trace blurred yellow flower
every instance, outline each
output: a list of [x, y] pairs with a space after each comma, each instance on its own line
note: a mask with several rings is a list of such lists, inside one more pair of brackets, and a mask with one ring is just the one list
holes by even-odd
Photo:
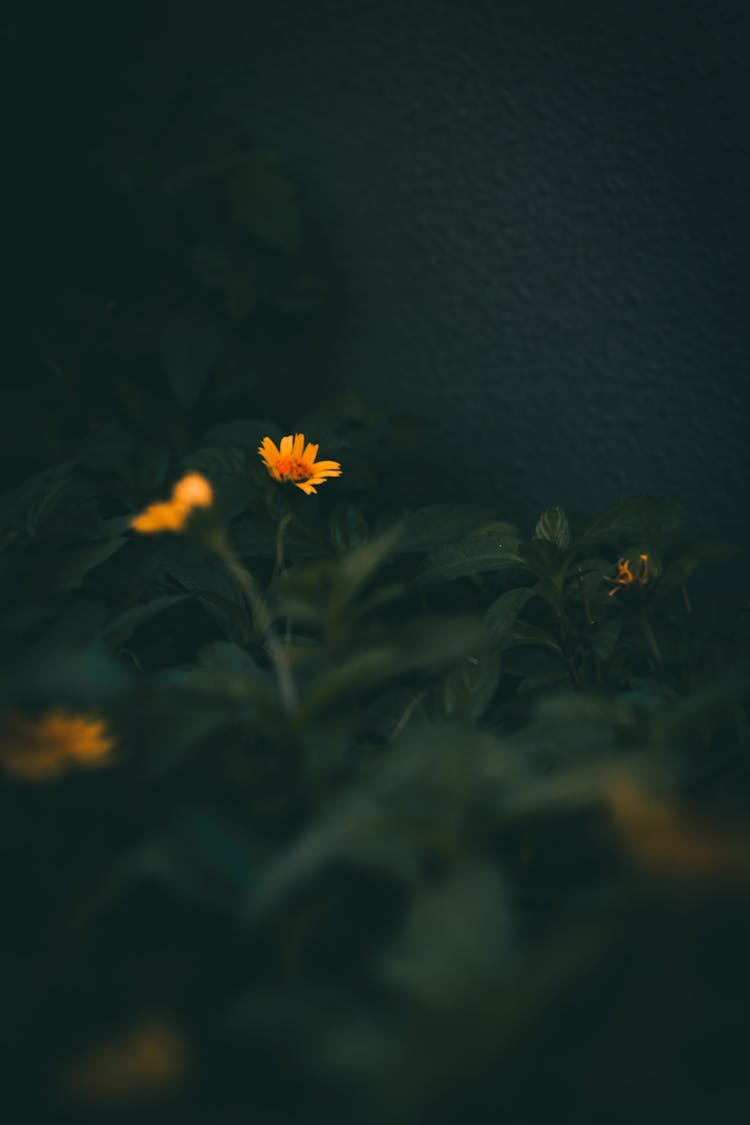
[[17, 778], [28, 781], [43, 781], [55, 778], [76, 767], [87, 768], [106, 764], [115, 742], [105, 722], [95, 717], [71, 714], [63, 710], [55, 710], [36, 717], [13, 712], [5, 715], [0, 724], [0, 762], [8, 773]]
[[331, 460], [314, 461], [320, 445], [312, 443], [305, 444], [304, 434], [286, 435], [281, 439], [279, 448], [269, 437], [265, 437], [258, 449], [259, 453], [271, 476], [278, 481], [292, 483], [307, 494], [316, 493], [316, 486], [325, 482], [326, 478], [341, 476], [341, 464]]
[[131, 520], [130, 525], [134, 530], [143, 533], [156, 533], [164, 531], [178, 532], [184, 530], [189, 517], [194, 509], [210, 507], [213, 502], [213, 490], [208, 480], [198, 472], [190, 472], [174, 485], [170, 501], [155, 503], [146, 508], [143, 512]]
[[746, 832], [700, 820], [675, 805], [656, 798], [640, 787], [634, 780], [623, 775], [614, 777], [607, 786], [606, 792], [614, 824], [624, 849], [639, 866], [655, 873], [675, 877], [703, 878], [712, 882], [720, 879], [741, 881], [746, 884], [750, 878], [750, 838]]
[[190, 1050], [184, 1035], [176, 1024], [161, 1018], [150, 1018], [119, 1032], [112, 1037], [90, 1045], [59, 1069], [59, 1084], [64, 1092], [77, 1103], [109, 1109], [155, 1101], [180, 1089], [188, 1078], [191, 1067]]
[[610, 597], [617, 593], [618, 589], [630, 586], [634, 584], [644, 586], [649, 582], [648, 563], [648, 554], [641, 554], [638, 574], [634, 576], [630, 568], [630, 560], [621, 557], [618, 561], [618, 575], [614, 579], [604, 575], [604, 580], [612, 585], [613, 589], [608, 592]]

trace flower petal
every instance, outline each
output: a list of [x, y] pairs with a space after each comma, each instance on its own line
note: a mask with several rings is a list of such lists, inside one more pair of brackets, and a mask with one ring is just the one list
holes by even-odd
[[328, 460], [317, 462], [311, 466], [311, 472], [315, 474], [323, 473], [328, 476], [336, 476], [341, 475], [341, 467], [339, 462]]
[[258, 452], [268, 465], [275, 463], [280, 457], [280, 452], [274, 441], [270, 437], [266, 436], [259, 447]]
[[290, 456], [293, 448], [293, 439], [292, 435], [287, 435], [282, 438], [280, 444], [280, 456], [283, 457]]
[[209, 481], [200, 473], [193, 471], [187, 474], [175, 484], [172, 494], [173, 502], [181, 506], [192, 507], [210, 507], [213, 502], [213, 492]]
[[323, 483], [319, 481], [314, 482], [309, 480], [304, 482], [294, 482], [297, 487], [307, 494], [317, 493], [317, 489], [313, 485], [313, 483]]
[[306, 464], [311, 465], [313, 464], [319, 448], [319, 444], [309, 442], [303, 454], [302, 459]]
[[305, 441], [304, 443], [304, 434], [298, 433], [294, 435], [294, 440], [292, 454], [298, 460], [302, 458]]
[[163, 502], [150, 505], [145, 511], [130, 521], [131, 528], [142, 533], [157, 533], [163, 531], [181, 531], [187, 521], [188, 509], [173, 502]]

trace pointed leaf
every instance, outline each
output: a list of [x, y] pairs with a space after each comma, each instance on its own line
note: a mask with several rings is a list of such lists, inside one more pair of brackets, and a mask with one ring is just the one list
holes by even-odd
[[539, 518], [535, 527], [534, 538], [550, 541], [563, 550], [567, 549], [570, 544], [570, 526], [565, 512], [557, 506], [553, 506], [546, 509]]
[[437, 550], [429, 556], [423, 569], [417, 576], [416, 581], [420, 583], [444, 582], [485, 572], [502, 571], [518, 566], [521, 561], [518, 551], [518, 540], [512, 535], [499, 536], [496, 531], [475, 533], [458, 544], [448, 545]]

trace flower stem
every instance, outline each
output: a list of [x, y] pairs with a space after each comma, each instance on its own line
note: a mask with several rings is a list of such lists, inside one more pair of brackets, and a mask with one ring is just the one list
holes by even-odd
[[285, 536], [287, 528], [293, 517], [292, 512], [286, 512], [279, 522], [276, 539], [276, 569], [278, 574], [282, 574], [285, 568], [284, 547]]
[[645, 638], [648, 644], [650, 650], [657, 664], [661, 667], [664, 663], [663, 656], [651, 623], [647, 615], [644, 612], [641, 616], [641, 622]]
[[224, 542], [215, 548], [220, 557], [240, 586], [248, 601], [257, 627], [264, 636], [269, 655], [274, 667], [281, 697], [285, 709], [289, 714], [295, 709], [297, 700], [296, 691], [287, 655], [274, 630], [272, 620], [265, 601], [254, 577], [241, 563], [228, 544]]

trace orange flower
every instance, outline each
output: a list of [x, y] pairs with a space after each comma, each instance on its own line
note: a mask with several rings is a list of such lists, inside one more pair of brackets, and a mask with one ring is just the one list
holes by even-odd
[[178, 532], [184, 530], [190, 515], [195, 508], [210, 507], [213, 502], [213, 490], [207, 479], [197, 472], [190, 472], [174, 485], [170, 501], [152, 504], [129, 522], [133, 529], [142, 533], [157, 533], [163, 531]]
[[335, 461], [314, 461], [320, 445], [309, 442], [305, 448], [304, 433], [282, 437], [279, 448], [268, 436], [263, 439], [258, 451], [271, 476], [278, 481], [291, 482], [307, 494], [317, 493], [316, 485], [324, 483], [326, 478], [341, 476], [341, 464]]
[[4, 716], [0, 737], [0, 762], [11, 775], [26, 781], [46, 780], [60, 776], [72, 768], [98, 766], [104, 764], [115, 743], [104, 721], [98, 718], [71, 714], [63, 710], [55, 710], [37, 718], [14, 713]]
[[644, 586], [649, 582], [648, 567], [648, 554], [641, 554], [639, 572], [635, 577], [630, 569], [630, 560], [621, 557], [618, 561], [618, 574], [615, 579], [604, 575], [604, 580], [613, 585], [613, 589], [608, 592], [610, 597], [617, 593], [618, 589], [636, 584]]
[[185, 1085], [189, 1075], [191, 1062], [189, 1045], [181, 1029], [171, 1021], [163, 1018], [151, 1017], [101, 1041], [92, 1043], [63, 1065], [58, 1072], [58, 1081], [68, 1098], [91, 1107], [112, 1108], [151, 1102], [174, 1093]]

